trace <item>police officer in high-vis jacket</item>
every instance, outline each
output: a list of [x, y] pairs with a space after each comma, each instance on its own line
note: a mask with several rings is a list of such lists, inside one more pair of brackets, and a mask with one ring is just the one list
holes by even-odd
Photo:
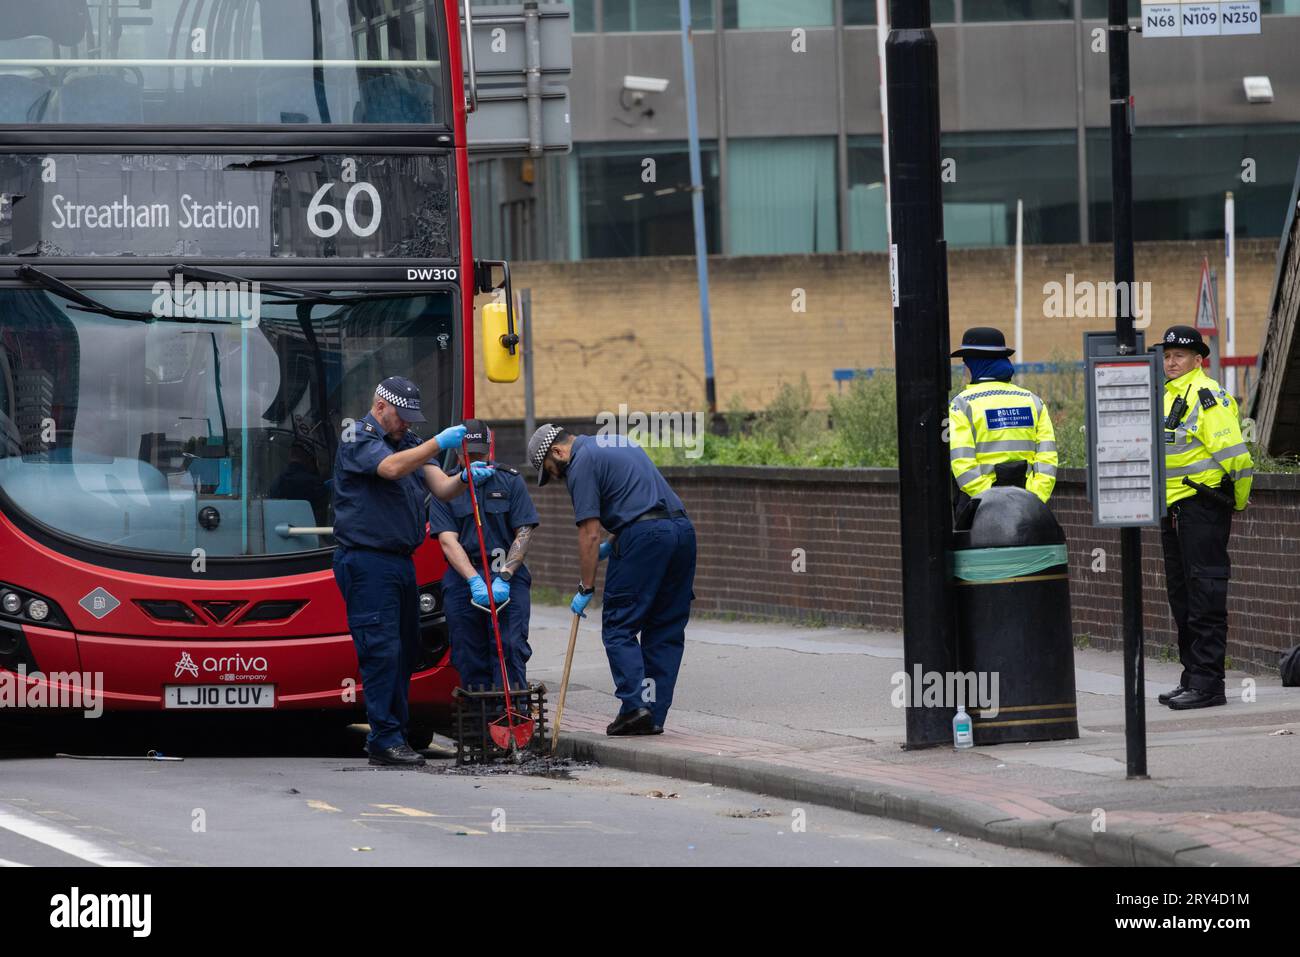
[[[582, 616], [593, 595], [598, 561], [609, 558], [602, 603], [602, 637], [622, 709], [606, 730], [609, 735], [661, 734], [671, 704], [685, 646], [685, 628], [689, 620], [696, 563], [696, 535], [680, 500], [641, 447], [622, 436], [574, 436], [549, 423], [536, 431], [527, 444], [528, 463], [537, 470], [539, 487], [552, 478], [563, 479], [568, 487], [579, 531], [579, 584], [570, 609]], [[602, 526], [615, 537], [604, 543], [599, 542]]]
[[[490, 615], [488, 595], [490, 589], [498, 608], [498, 620], [511, 688], [527, 691], [526, 664], [532, 654], [528, 640], [531, 577], [524, 561], [532, 536], [541, 521], [518, 471], [493, 462], [494, 473], [476, 489], [491, 572], [490, 581], [482, 576], [482, 560], [469, 489], [449, 502], [434, 499], [430, 507], [430, 534], [438, 539], [449, 566], [442, 580], [444, 607], [450, 633], [452, 661], [460, 676], [462, 688], [477, 689], [501, 686], [500, 669]], [[471, 462], [485, 462], [492, 447], [490, 430], [481, 420], [468, 420], [465, 444]]]
[[1169, 328], [1163, 337], [1166, 489], [1168, 513], [1161, 526], [1168, 599], [1177, 626], [1182, 674], [1178, 686], [1157, 699], [1177, 711], [1226, 704], [1224, 679], [1227, 632], [1227, 588], [1231, 570], [1228, 548], [1232, 513], [1246, 509], [1253, 479], [1253, 462], [1242, 436], [1236, 400], [1202, 370], [1201, 360], [1210, 352], [1196, 328], [1180, 325]]
[[[411, 424], [424, 422], [419, 390], [408, 378], [389, 377], [377, 387], [369, 414], [344, 428], [334, 465], [334, 575], [346, 605], [348, 626], [356, 649], [369, 728], [366, 747], [372, 765], [424, 765], [425, 759], [406, 742], [409, 682], [420, 652], [418, 592], [412, 555], [425, 538], [427, 493], [444, 500], [458, 497], [465, 488], [464, 477], [449, 476], [431, 462], [440, 451], [458, 446], [467, 429], [456, 425], [423, 442], [408, 430]], [[472, 472], [477, 483], [491, 475], [490, 467], [477, 465]]]
[[961, 347], [951, 354], [964, 360], [971, 383], [952, 400], [949, 407], [950, 467], [960, 492], [955, 503], [959, 512], [971, 500], [994, 485], [1013, 485], [1028, 489], [1047, 504], [1055, 485], [1058, 459], [1051, 417], [1044, 401], [1032, 392], [1011, 382], [1014, 370], [1003, 333], [995, 328], [975, 327], [964, 332]]

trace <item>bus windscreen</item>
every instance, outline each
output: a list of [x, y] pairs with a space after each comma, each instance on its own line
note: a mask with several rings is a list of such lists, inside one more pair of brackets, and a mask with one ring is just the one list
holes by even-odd
[[55, 535], [121, 551], [188, 558], [196, 547], [215, 557], [279, 555], [308, 552], [332, 545], [330, 537], [290, 531], [333, 525], [331, 468], [342, 436], [370, 408], [376, 384], [399, 370], [422, 385], [429, 436], [449, 424], [456, 408], [458, 337], [453, 294], [445, 291], [365, 296], [343, 291], [346, 302], [286, 301], [269, 291], [190, 300], [207, 318], [194, 318], [188, 309], [159, 309], [174, 297], [168, 283], [136, 290], [83, 288], [77, 291], [126, 315], [161, 315], [153, 322], [103, 315], [40, 287], [0, 289], [0, 500], [8, 513], [25, 517]]
[[154, 126], [415, 125], [450, 126], [442, 6], [435, 0], [21, 0], [0, 0], [0, 125]]

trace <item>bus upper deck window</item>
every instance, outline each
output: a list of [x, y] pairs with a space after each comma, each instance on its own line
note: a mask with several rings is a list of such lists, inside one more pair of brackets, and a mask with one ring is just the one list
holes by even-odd
[[47, 38], [63, 46], [72, 46], [82, 41], [87, 33], [90, 21], [87, 0], [0, 0], [0, 40], [31, 38]]

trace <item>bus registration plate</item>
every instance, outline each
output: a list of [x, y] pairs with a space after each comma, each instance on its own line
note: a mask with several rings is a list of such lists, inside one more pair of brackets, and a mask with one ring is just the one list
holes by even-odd
[[229, 684], [225, 685], [165, 685], [164, 706], [167, 709], [270, 709], [275, 707], [275, 686], [270, 684]]

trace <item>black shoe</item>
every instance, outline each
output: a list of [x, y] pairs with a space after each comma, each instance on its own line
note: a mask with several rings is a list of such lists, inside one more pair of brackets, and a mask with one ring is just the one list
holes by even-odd
[[1157, 698], [1158, 702], [1163, 705], [1168, 705], [1171, 700], [1189, 689], [1181, 684], [1167, 692], [1159, 694]]
[[1187, 689], [1181, 694], [1169, 701], [1168, 706], [1174, 710], [1184, 710], [1226, 705], [1226, 696], [1221, 693], [1212, 693], [1195, 689]]
[[648, 726], [642, 727], [624, 732], [628, 735], [647, 736], [659, 735], [663, 734], [663, 727], [651, 724]]
[[607, 728], [606, 732], [608, 736], [622, 736], [650, 733], [654, 727], [652, 711], [643, 707], [619, 715]]
[[424, 766], [426, 762], [425, 758], [405, 744], [388, 748], [377, 752], [369, 751], [369, 764], [379, 766], [391, 766], [414, 767]]

